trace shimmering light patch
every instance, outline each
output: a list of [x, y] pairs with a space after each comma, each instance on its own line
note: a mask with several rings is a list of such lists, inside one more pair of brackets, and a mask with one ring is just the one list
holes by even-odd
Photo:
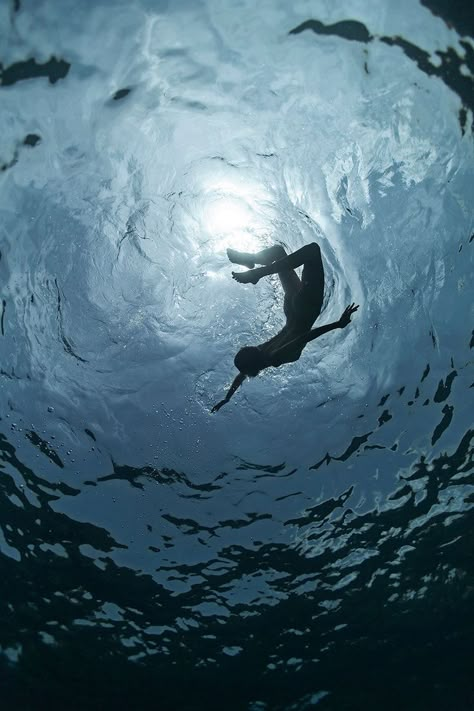
[[214, 232], [221, 233], [242, 232], [249, 228], [253, 222], [252, 215], [247, 204], [241, 201], [232, 197], [217, 197], [209, 206], [207, 212], [208, 225], [210, 230]]
[[222, 252], [230, 245], [235, 248], [245, 251], [257, 251], [262, 248], [263, 244], [262, 238], [271, 232], [271, 223], [265, 209], [269, 197], [260, 186], [254, 184], [234, 181], [222, 177], [219, 181], [212, 181], [206, 185], [206, 197], [203, 212], [204, 227], [209, 234], [216, 252]]
[[206, 278], [211, 278], [209, 279], [224, 281], [228, 280], [228, 275], [221, 272], [216, 272], [211, 270], [207, 270], [205, 273]]

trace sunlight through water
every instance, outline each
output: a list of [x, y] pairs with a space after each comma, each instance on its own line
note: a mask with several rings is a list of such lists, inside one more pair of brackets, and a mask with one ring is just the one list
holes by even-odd
[[[180, 0], [100, 0], [94, 4], [54, 0], [5, 0], [0, 5], [0, 353], [0, 560], [2, 567], [0, 670], [7, 709], [54, 709], [149, 708], [153, 698], [169, 710], [420, 709], [471, 708], [473, 569], [472, 562], [473, 452], [474, 46], [471, 12], [460, 3], [372, 0]], [[254, 252], [278, 243], [290, 253], [314, 241], [320, 245], [325, 275], [323, 306], [317, 326], [337, 321], [348, 304], [360, 304], [351, 324], [310, 342], [299, 360], [248, 379], [221, 411], [212, 413], [237, 374], [233, 357], [242, 346], [263, 343], [284, 327], [283, 292], [277, 274], [245, 286], [234, 280], [226, 249]]]

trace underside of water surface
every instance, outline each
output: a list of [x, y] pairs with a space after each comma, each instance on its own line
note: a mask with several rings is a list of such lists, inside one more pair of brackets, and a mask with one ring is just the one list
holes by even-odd
[[[473, 708], [474, 618], [473, 321], [474, 207], [474, 21], [469, 3], [434, 0], [261, 0], [102, 0], [96, 3], [67, 0], [2, 0], [0, 10], [0, 689], [5, 709], [247, 709], [251, 711], [402, 709], [424, 711]], [[324, 302], [317, 326], [336, 321], [350, 302], [360, 305], [349, 326], [309, 343], [298, 362], [270, 369], [244, 383], [224, 409], [211, 413], [237, 373], [232, 359], [239, 348], [268, 340], [284, 326], [283, 292], [277, 275], [244, 286], [232, 279], [226, 248], [255, 252], [279, 242], [290, 253], [311, 242], [320, 244], [325, 272]]]

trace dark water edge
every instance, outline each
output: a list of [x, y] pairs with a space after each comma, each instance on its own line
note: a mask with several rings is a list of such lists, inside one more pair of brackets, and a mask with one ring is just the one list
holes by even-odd
[[[310, 559], [281, 545], [267, 543], [252, 551], [232, 546], [220, 556], [233, 564], [232, 570], [213, 581], [212, 577], [179, 596], [164, 590], [151, 577], [114, 564], [105, 554], [102, 569], [78, 550], [85, 544], [105, 553], [118, 547], [108, 533], [94, 525], [76, 522], [48, 507], [57, 495], [49, 483], [42, 481], [18, 460], [12, 446], [2, 437], [3, 461], [14, 465], [41, 500], [40, 512], [22, 496], [22, 511], [10, 499], [19, 493], [11, 477], [2, 476], [1, 520], [13, 521], [33, 548], [61, 543], [68, 557], [42, 551], [41, 557], [23, 547], [24, 558], [21, 563], [2, 556], [0, 587], [2, 603], [2, 647], [22, 645], [22, 653], [16, 665], [2, 662], [0, 684], [4, 709], [90, 709], [127, 708], [186, 709], [253, 708], [248, 704], [263, 699], [270, 709], [311, 708], [307, 700], [318, 690], [330, 692], [317, 705], [323, 709], [405, 708], [470, 710], [474, 701], [472, 675], [474, 620], [474, 514], [455, 515], [444, 510], [432, 517], [433, 506], [446, 494], [459, 497], [459, 487], [474, 484], [474, 431], [469, 431], [452, 454], [443, 454], [429, 465], [421, 459], [390, 499], [401, 504], [392, 509], [358, 516], [342, 507], [347, 495], [314, 507], [310, 518], [331, 527], [334, 540], [348, 539], [339, 551], [329, 551]], [[279, 583], [288, 597], [272, 608], [262, 604], [246, 619], [239, 615], [247, 606], [236, 606], [227, 620], [217, 615], [198, 621], [196, 628], [177, 625], [177, 620], [187, 617], [209, 588], [221, 593], [232, 580], [261, 569], [289, 574], [289, 584]], [[380, 555], [359, 564], [357, 577], [339, 593], [331, 585], [331, 566], [353, 549], [378, 548]], [[120, 621], [100, 614], [101, 605], [108, 600], [127, 614]], [[283, 660], [304, 657], [299, 664], [268, 669], [276, 654]], [[430, 469], [425, 497], [417, 501], [416, 485]], [[240, 645], [242, 653], [230, 658], [221, 653], [224, 645]], [[306, 593], [298, 590], [301, 581], [318, 581], [316, 589]], [[145, 653], [142, 659], [131, 662], [129, 642], [133, 638], [133, 651]], [[148, 630], [154, 625], [165, 629], [159, 637]], [[394, 573], [386, 575], [375, 574], [383, 566]], [[345, 625], [339, 642], [338, 625]], [[320, 608], [330, 600], [336, 607]], [[186, 566], [176, 572], [192, 574]], [[15, 535], [9, 542], [21, 547]], [[400, 547], [409, 546], [402, 557]], [[472, 503], [472, 493], [463, 503]]]
[[474, 14], [472, 4], [463, 0], [421, 0], [421, 4], [425, 6], [434, 14], [442, 18], [449, 27], [454, 27], [460, 35], [464, 35], [474, 36]]
[[[444, 52], [440, 51], [435, 52], [440, 60], [440, 66], [435, 66], [431, 61], [430, 54], [421, 48], [399, 36], [373, 36], [362, 22], [351, 20], [344, 20], [330, 25], [326, 25], [318, 20], [309, 19], [292, 29], [288, 34], [297, 35], [306, 31], [310, 31], [318, 35], [336, 36], [351, 41], [367, 44], [377, 40], [390, 46], [399, 47], [407, 57], [413, 61], [422, 72], [429, 76], [439, 77], [448, 87], [458, 95], [463, 104], [459, 114], [459, 121], [462, 133], [466, 133], [467, 109], [474, 110], [474, 84], [472, 76], [464, 76], [461, 72], [461, 66], [465, 63], [472, 75], [474, 68], [474, 50], [469, 42], [461, 40], [461, 44], [466, 56], [462, 58], [451, 48]], [[365, 70], [368, 75], [370, 71], [366, 61]]]

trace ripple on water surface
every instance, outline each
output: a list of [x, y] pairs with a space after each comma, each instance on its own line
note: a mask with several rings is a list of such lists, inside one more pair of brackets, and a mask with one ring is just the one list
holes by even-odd
[[[72, 690], [74, 708], [149, 704], [149, 694], [160, 692], [164, 708], [222, 708], [309, 708], [352, 708], [355, 693], [364, 708], [383, 700], [390, 708], [413, 707], [424, 684], [426, 708], [468, 707], [472, 592], [472, 385], [473, 161], [472, 132], [474, 47], [465, 18], [413, 3], [300, 3], [200, 2], [167, 6], [142, 0], [89, 6], [48, 1], [3, 3], [0, 37], [2, 128], [0, 143], [1, 402], [0, 552], [3, 570], [0, 655], [7, 697], [15, 707], [31, 708], [39, 689], [50, 709]], [[242, 345], [263, 342], [283, 326], [282, 295], [276, 276], [245, 287], [232, 280], [226, 247], [254, 251], [279, 241], [292, 251], [314, 240], [322, 246], [326, 290], [320, 323], [336, 320], [350, 301], [361, 305], [350, 327], [310, 343], [300, 360], [248, 382], [216, 416], [209, 413], [234, 378], [233, 355]], [[380, 665], [380, 683], [367, 683], [367, 670]], [[96, 701], [85, 694], [83, 678], [93, 679]], [[45, 679], [54, 664], [58, 682]]]

